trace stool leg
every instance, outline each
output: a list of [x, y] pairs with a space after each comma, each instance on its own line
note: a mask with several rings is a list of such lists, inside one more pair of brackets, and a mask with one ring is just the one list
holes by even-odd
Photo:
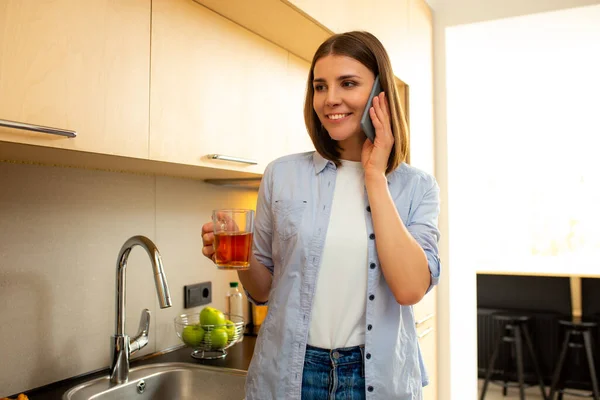
[[550, 393], [548, 399], [553, 400], [554, 399], [554, 395], [556, 391], [558, 382], [560, 378], [562, 372], [562, 368], [565, 360], [568, 348], [571, 333], [572, 332], [568, 331], [563, 342], [558, 364], [555, 368], [551, 385]]
[[547, 400], [547, 398], [543, 381], [543, 377], [535, 354], [531, 339], [526, 325], [523, 325], [523, 331], [525, 338], [526, 344], [532, 359], [536, 374], [539, 381], [541, 393], [544, 400]]
[[504, 328], [502, 328], [497, 337], [492, 355], [487, 369], [486, 374], [485, 380], [481, 391], [480, 400], [484, 400], [488, 385], [490, 380], [494, 365], [496, 359], [498, 355], [499, 349], [501, 345], [504, 334]]
[[588, 361], [588, 364], [590, 372], [593, 391], [594, 396], [594, 400], [600, 400], [600, 394], [594, 362], [592, 348], [592, 343], [591, 336], [589, 331], [585, 331], [583, 334], [585, 348]]
[[517, 372], [519, 384], [520, 394], [520, 399], [525, 400], [525, 395], [524, 372], [523, 357], [522, 334], [521, 328], [518, 324], [514, 327], [515, 337], [516, 350], [517, 366]]

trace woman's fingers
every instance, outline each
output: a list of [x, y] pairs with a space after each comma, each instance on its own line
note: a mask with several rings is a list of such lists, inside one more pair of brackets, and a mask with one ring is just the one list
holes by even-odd
[[386, 142], [394, 142], [391, 126], [391, 121], [389, 115], [389, 106], [384, 91], [381, 94], [373, 99], [373, 103], [376, 116], [379, 123], [381, 127], [376, 131], [380, 139]]
[[208, 258], [214, 261], [214, 253], [215, 253], [213, 244], [214, 242], [213, 223], [209, 222], [202, 226], [202, 241], [203, 243], [202, 254]]
[[208, 233], [206, 233], [202, 235], [203, 244], [204, 246], [211, 245], [214, 243], [214, 233], [212, 232]]
[[373, 125], [376, 130], [376, 135], [380, 133], [383, 126], [377, 114], [377, 112], [374, 106], [370, 108], [370, 114]]
[[211, 259], [214, 253], [214, 248], [212, 244], [210, 245], [204, 246], [202, 249], [202, 254], [207, 257]]
[[387, 109], [388, 108], [387, 101], [383, 91], [381, 94], [374, 98], [373, 103], [375, 110], [377, 116], [381, 123], [384, 127], [386, 123], [390, 123], [389, 113]]
[[205, 223], [202, 227], [202, 234], [210, 233], [214, 231], [213, 222], [211, 221], [212, 222]]

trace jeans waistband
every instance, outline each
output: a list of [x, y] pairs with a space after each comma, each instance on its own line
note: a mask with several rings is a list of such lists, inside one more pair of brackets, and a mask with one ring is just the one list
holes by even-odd
[[364, 345], [344, 348], [330, 349], [325, 349], [308, 345], [306, 348], [305, 360], [310, 362], [329, 365], [341, 365], [355, 363], [364, 363]]

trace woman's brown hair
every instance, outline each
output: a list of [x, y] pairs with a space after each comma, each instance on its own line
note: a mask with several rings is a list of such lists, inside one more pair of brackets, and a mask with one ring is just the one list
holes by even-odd
[[389, 103], [390, 111], [391, 126], [394, 138], [394, 144], [389, 157], [386, 173], [393, 171], [406, 159], [408, 148], [408, 132], [405, 115], [401, 106], [399, 93], [395, 84], [395, 79], [388, 54], [380, 41], [370, 33], [362, 31], [353, 31], [334, 35], [321, 44], [314, 55], [311, 65], [308, 79], [304, 109], [304, 118], [307, 129], [317, 152], [325, 158], [332, 161], [339, 167], [340, 163], [340, 148], [338, 143], [330, 137], [328, 133], [322, 125], [313, 107], [314, 88], [313, 84], [315, 63], [321, 58], [330, 55], [335, 55], [351, 57], [364, 65], [373, 72], [375, 76], [379, 75], [382, 88]]

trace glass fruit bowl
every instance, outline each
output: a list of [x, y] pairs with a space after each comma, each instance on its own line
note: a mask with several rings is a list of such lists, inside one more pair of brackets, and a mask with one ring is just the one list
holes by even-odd
[[191, 356], [197, 359], [217, 359], [226, 357], [227, 353], [226, 349], [243, 340], [244, 322], [244, 317], [222, 313], [225, 319], [225, 324], [200, 324], [200, 313], [191, 313], [178, 315], [174, 320], [175, 329], [178, 336], [185, 345], [193, 349]]

